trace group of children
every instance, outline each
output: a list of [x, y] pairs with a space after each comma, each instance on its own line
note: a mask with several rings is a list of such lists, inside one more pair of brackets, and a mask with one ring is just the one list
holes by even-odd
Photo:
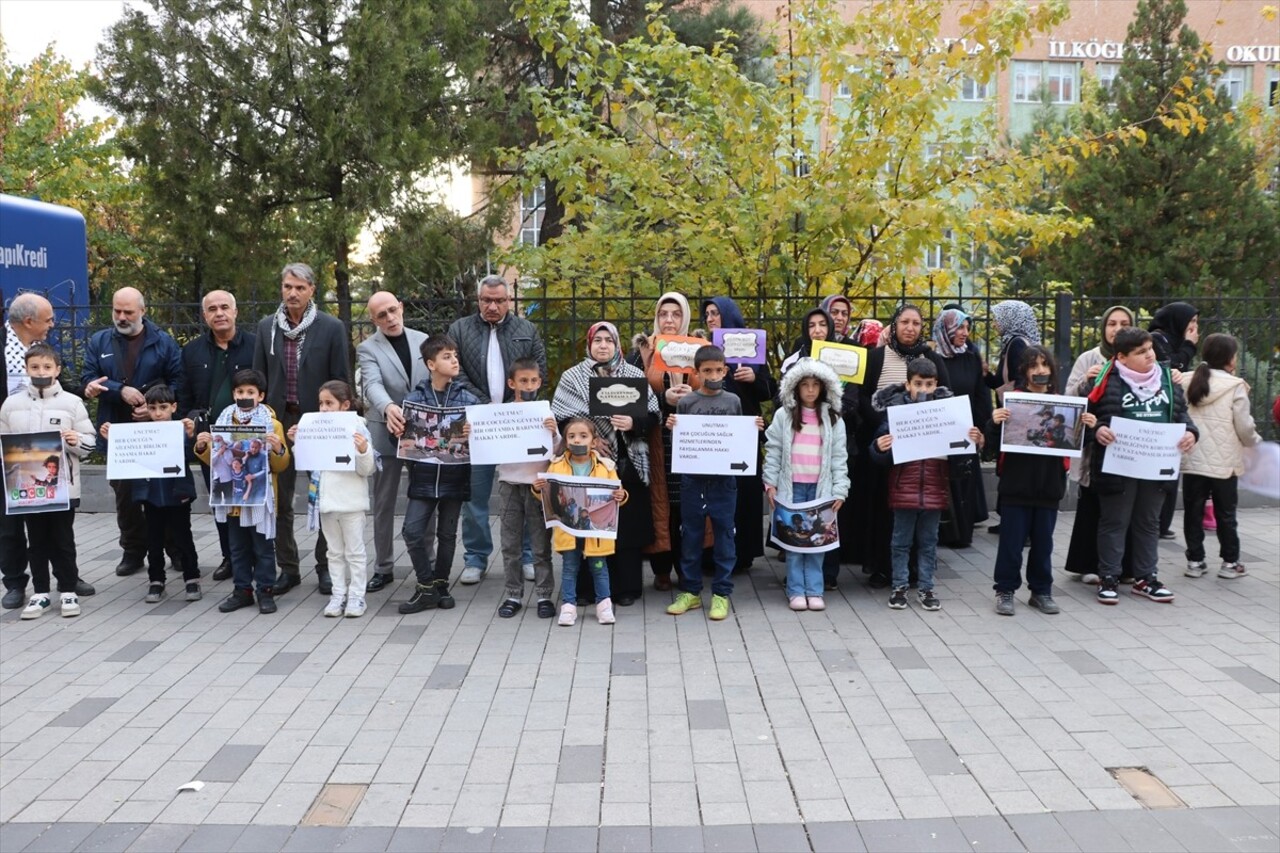
[[[1157, 575], [1160, 500], [1159, 483], [1104, 472], [1113, 418], [1185, 424], [1187, 539], [1188, 577], [1204, 575], [1203, 530], [1198, 528], [1206, 499], [1215, 501], [1223, 562], [1219, 578], [1243, 576], [1235, 516], [1235, 476], [1241, 471], [1240, 448], [1258, 443], [1243, 381], [1234, 376], [1238, 344], [1228, 335], [1208, 336], [1202, 366], [1176, 383], [1170, 369], [1156, 362], [1149, 332], [1129, 327], [1115, 334], [1114, 357], [1095, 380], [1084, 421], [1093, 483], [1100, 497], [1098, 601], [1116, 604], [1121, 561], [1128, 546], [1134, 565], [1133, 593], [1165, 603], [1174, 597]], [[615, 623], [606, 559], [613, 551], [613, 540], [545, 528], [540, 495], [546, 473], [619, 480], [613, 461], [597, 451], [596, 424], [588, 417], [573, 417], [560, 424], [548, 416], [543, 427], [560, 438], [552, 460], [499, 465], [505, 591], [497, 615], [510, 619], [522, 609], [526, 582], [533, 581], [537, 615], [571, 627], [578, 618], [577, 577], [584, 566], [593, 575], [598, 623]], [[49, 565], [53, 568], [63, 616], [79, 614], [73, 522], [79, 495], [78, 462], [94, 447], [94, 431], [83, 401], [59, 388], [60, 357], [50, 346], [35, 343], [25, 355], [30, 385], [0, 406], [0, 434], [59, 430], [68, 466], [62, 474], [71, 507], [27, 516], [34, 593], [21, 618], [35, 618], [51, 607]], [[827, 500], [838, 510], [850, 489], [840, 378], [824, 363], [802, 357], [782, 379], [779, 406], [765, 434], [764, 487], [770, 505]], [[994, 573], [997, 614], [1013, 615], [1015, 591], [1021, 587], [1024, 543], [1031, 543], [1026, 568], [1030, 607], [1056, 614], [1050, 559], [1058, 506], [1065, 493], [1067, 468], [1062, 457], [1009, 453], [999, 457], [1000, 538]], [[232, 376], [233, 402], [216, 417], [215, 427], [259, 426], [271, 485], [261, 506], [213, 506], [218, 522], [228, 522], [233, 591], [218, 607], [225, 613], [257, 604], [261, 613], [274, 612], [276, 478], [290, 463], [289, 442], [265, 398], [266, 377], [250, 368]], [[949, 478], [945, 458], [894, 462], [894, 438], [886, 416], [869, 450], [875, 462], [891, 466], [888, 497], [893, 512], [891, 609], [907, 608], [909, 553], [918, 552], [918, 606], [927, 611], [941, 609], [934, 587], [939, 521], [948, 501]], [[470, 464], [443, 464], [429, 459], [411, 462], [403, 536], [416, 576], [415, 590], [398, 610], [405, 614], [456, 606], [448, 586], [461, 509], [470, 496]], [[363, 421], [354, 432], [355, 469], [311, 474], [309, 524], [322, 529], [328, 542], [333, 589], [323, 615], [357, 617], [366, 613], [364, 528], [369, 502], [366, 480], [379, 465]], [[680, 483], [683, 538], [680, 591], [666, 611], [675, 616], [703, 606], [703, 532], [709, 523], [715, 537], [710, 620], [727, 618], [733, 586], [736, 480], [732, 475], [683, 475]], [[189, 601], [202, 597], [190, 515], [196, 489], [186, 466], [180, 478], [134, 480], [133, 498], [143, 505], [148, 533], [148, 603], [165, 595], [165, 547], [175, 548]], [[701, 387], [682, 398], [664, 425], [672, 430], [682, 415], [741, 415], [741, 401], [723, 388], [727, 366], [722, 349], [706, 344], [694, 356]], [[456, 343], [444, 335], [426, 340], [420, 351], [430, 375], [407, 400], [445, 408], [478, 403], [460, 383]], [[786, 552], [786, 594], [792, 611], [824, 610], [823, 554]], [[884, 388], [874, 397], [877, 411], [948, 397], [932, 360], [919, 356], [908, 363], [905, 383]], [[1016, 371], [1016, 390], [1031, 393], [1061, 393], [1052, 353], [1039, 345], [1026, 347]], [[537, 400], [543, 379], [535, 361], [512, 363], [506, 380], [521, 404]], [[146, 413], [153, 422], [177, 419], [177, 403], [172, 390], [162, 384], [146, 391]], [[967, 435], [978, 448], [995, 448], [1010, 411], [1002, 406]], [[319, 390], [320, 412], [349, 411], [355, 403], [350, 385], [332, 380]], [[189, 453], [208, 465], [220, 439], [184, 420]], [[552, 550], [562, 556], [561, 604], [555, 607]], [[527, 535], [534, 559], [531, 578], [522, 565], [522, 544]], [[626, 489], [615, 488], [612, 499], [626, 502]], [[427, 542], [433, 517], [436, 542]]]

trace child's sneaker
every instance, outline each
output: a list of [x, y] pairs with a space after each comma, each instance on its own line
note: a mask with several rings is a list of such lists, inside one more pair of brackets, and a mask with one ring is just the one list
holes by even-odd
[[339, 594], [332, 594], [326, 606], [323, 611], [323, 616], [333, 618], [344, 616], [343, 615], [346, 604], [345, 596]]
[[1232, 579], [1246, 576], [1248, 572], [1245, 566], [1238, 562], [1224, 562], [1218, 572], [1217, 577], [1223, 579]]
[[615, 624], [616, 620], [612, 603], [611, 598], [604, 598], [596, 603], [596, 612], [598, 623], [602, 625], [610, 625]]
[[164, 595], [164, 584], [160, 583], [151, 583], [148, 588], [148, 591], [144, 599], [144, 603], [157, 603], [161, 601]]
[[824, 597], [820, 596], [807, 596], [807, 605], [809, 610], [814, 611], [822, 611], [826, 609], [825, 604]]
[[1131, 591], [1135, 595], [1146, 597], [1154, 601], [1165, 603], [1174, 601], [1174, 593], [1166, 587], [1154, 575], [1142, 580], [1135, 581]]
[[794, 596], [789, 599], [789, 606], [792, 611], [804, 611], [808, 610], [808, 602], [806, 596]]
[[535, 580], [535, 566], [532, 564], [522, 564], [522, 576], [525, 581], [532, 582]]
[[72, 592], [70, 593], [61, 593], [60, 598], [60, 609], [62, 617], [74, 617], [80, 615], [81, 609], [77, 595]]
[[702, 607], [701, 596], [686, 592], [681, 592], [677, 596], [673, 603], [666, 608], [666, 613], [670, 615], [682, 615], [692, 609], [698, 609]]
[[558, 626], [573, 626], [576, 622], [577, 608], [575, 604], [565, 602], [561, 607], [558, 622]]
[[1079, 580], [1083, 583], [1089, 585], [1098, 585], [1100, 582], [1100, 576], [1095, 573], [1086, 573], [1079, 576]]
[[202, 600], [202, 594], [199, 582], [193, 581], [185, 584], [185, 600], [189, 602]]
[[996, 596], [995, 612], [999, 615], [1013, 616], [1015, 613], [1015, 597], [1013, 592], [1009, 591], [997, 591]]
[[345, 616], [348, 618], [358, 618], [365, 614], [367, 607], [365, 597], [359, 594], [353, 594], [348, 597], [345, 609]]
[[34, 594], [22, 612], [20, 618], [24, 620], [29, 620], [39, 618], [51, 605], [50, 597], [46, 594]]
[[1194, 561], [1189, 560], [1186, 565], [1184, 576], [1192, 578], [1200, 578], [1206, 573], [1207, 569], [1206, 562], [1202, 560]]
[[1034, 593], [1030, 595], [1028, 602], [1029, 606], [1040, 611], [1045, 614], [1050, 615], [1056, 615], [1060, 613], [1060, 607], [1053, 598], [1051, 594], [1038, 595]]
[[906, 609], [907, 606], [906, 587], [897, 587], [892, 590], [888, 603], [889, 608], [897, 610]]
[[1109, 577], [1100, 579], [1097, 595], [1097, 599], [1101, 604], [1108, 605], [1113, 605], [1117, 604], [1119, 599], [1118, 588], [1118, 580], [1113, 577]]
[[941, 609], [941, 604], [939, 600], [935, 595], [933, 589], [927, 589], [918, 591], [917, 595], [919, 604], [925, 611], [936, 611]]
[[715, 621], [722, 621], [728, 617], [730, 608], [730, 604], [728, 596], [713, 595], [708, 615], [709, 619]]

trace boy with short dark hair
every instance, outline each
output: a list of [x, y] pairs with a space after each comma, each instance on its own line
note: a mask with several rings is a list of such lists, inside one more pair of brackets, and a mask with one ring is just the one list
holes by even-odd
[[[949, 505], [949, 464], [945, 457], [918, 460], [894, 465], [889, 476], [889, 502], [894, 518], [891, 552], [892, 566], [892, 590], [888, 606], [893, 609], [906, 609], [909, 578], [909, 554], [914, 543], [918, 550], [918, 602], [927, 611], [937, 611], [942, 607], [934, 592], [938, 533], [942, 510]], [[939, 385], [937, 367], [930, 359], [920, 356], [907, 363], [907, 383], [889, 386], [876, 393], [873, 399], [873, 408], [882, 413], [892, 406], [910, 405], [954, 396], [948, 388]], [[872, 460], [883, 465], [893, 463], [892, 440], [887, 413], [871, 446]], [[968, 437], [980, 450], [984, 442], [982, 431], [975, 425], [968, 430]]]
[[[410, 461], [409, 466], [408, 505], [404, 520], [402, 534], [417, 580], [413, 596], [397, 608], [401, 614], [411, 614], [434, 608], [451, 609], [456, 604], [449, 590], [450, 570], [456, 548], [460, 515], [463, 505], [470, 499], [471, 463], [444, 464], [428, 459]], [[419, 350], [430, 375], [406, 398], [406, 402], [445, 408], [478, 405], [480, 400], [454, 379], [460, 374], [457, 345], [448, 335], [428, 338]], [[435, 560], [430, 558], [426, 540], [430, 519], [437, 516]], [[469, 436], [470, 425], [465, 424], [463, 437]]]
[[[265, 489], [265, 503], [254, 506], [215, 506], [215, 520], [227, 523], [234, 590], [218, 607], [221, 612], [227, 613], [253, 604], [256, 597], [260, 613], [276, 613], [273, 587], [276, 575], [275, 546], [279, 473], [288, 467], [290, 459], [283, 428], [270, 407], [265, 404], [266, 378], [261, 372], [253, 369], [242, 369], [232, 375], [233, 401], [216, 419], [215, 426], [233, 429], [239, 426], [265, 427], [264, 438], [270, 473], [270, 487]], [[212, 432], [201, 432], [195, 439], [194, 452], [202, 462], [209, 465]], [[184, 422], [189, 437], [194, 433], [195, 422], [188, 418]]]
[[[733, 586], [731, 575], [736, 562], [735, 523], [737, 500], [737, 477], [727, 475], [702, 475], [682, 474], [680, 488], [681, 524], [681, 591], [667, 610], [668, 614], [679, 615], [701, 607], [703, 541], [706, 522], [710, 519], [714, 537], [713, 557], [715, 569], [712, 584], [712, 601], [708, 617], [716, 622], [727, 618]], [[701, 386], [678, 401], [676, 413], [668, 416], [666, 426], [673, 430], [680, 415], [705, 416], [742, 416], [741, 400], [737, 395], [723, 390], [727, 368], [723, 349], [707, 344], [695, 352], [694, 366]], [[764, 430], [763, 418], [756, 417], [757, 428]]]
[[[505, 572], [505, 593], [497, 614], [503, 618], [512, 618], [521, 610], [526, 578], [522, 563], [523, 541], [527, 531], [533, 557], [534, 589], [537, 602], [537, 616], [550, 619], [557, 612], [552, 600], [554, 588], [550, 533], [543, 521], [541, 502], [532, 489], [538, 474], [547, 471], [549, 460], [534, 461], [499, 464], [496, 469], [501, 510], [501, 547]], [[507, 384], [515, 393], [516, 403], [528, 403], [536, 400], [542, 384], [541, 370], [536, 360], [529, 357], [515, 360], [508, 371]], [[549, 447], [554, 446], [557, 430], [555, 418], [549, 416], [543, 420], [548, 432]]]

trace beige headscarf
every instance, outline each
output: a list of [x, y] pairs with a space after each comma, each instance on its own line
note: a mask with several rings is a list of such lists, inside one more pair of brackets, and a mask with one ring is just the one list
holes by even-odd
[[683, 317], [680, 327], [676, 334], [683, 336], [688, 335], [691, 315], [688, 301], [685, 296], [677, 292], [666, 292], [659, 297], [655, 305], [653, 333], [655, 336], [660, 334], [658, 324], [658, 312], [664, 302], [674, 302], [681, 308]]

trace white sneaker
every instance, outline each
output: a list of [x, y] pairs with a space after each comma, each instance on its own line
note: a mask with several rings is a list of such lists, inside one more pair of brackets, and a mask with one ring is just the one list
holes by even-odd
[[1224, 562], [1219, 570], [1217, 574], [1218, 578], [1225, 579], [1232, 579], [1242, 577], [1248, 574], [1246, 567], [1242, 564], [1238, 562], [1231, 562], [1233, 563]]
[[74, 617], [80, 615], [81, 609], [76, 593], [62, 593], [60, 596], [60, 609], [62, 617]]
[[333, 593], [323, 612], [324, 617], [340, 617], [343, 615], [346, 599], [343, 594]]
[[612, 603], [611, 598], [605, 598], [596, 603], [596, 611], [598, 623], [604, 625], [610, 625], [615, 624], [616, 620]]
[[792, 596], [789, 600], [789, 606], [792, 611], [804, 611], [808, 610], [808, 602], [806, 597], [801, 595], [802, 596]]
[[467, 585], [471, 585], [478, 584], [482, 579], [484, 575], [484, 569], [473, 567], [465, 567], [460, 577], [460, 583]]
[[358, 595], [351, 595], [346, 603], [345, 616], [349, 618], [357, 618], [363, 616], [366, 611], [366, 602], [364, 596]]
[[1087, 573], [1079, 576], [1081, 582], [1085, 584], [1094, 585], [1100, 584], [1100, 576], [1095, 573]]
[[535, 580], [535, 568], [533, 564], [524, 564], [522, 567], [523, 578], [525, 581], [532, 582]]
[[576, 621], [577, 610], [576, 605], [569, 603], [564, 603], [561, 607], [558, 622], [558, 626], [573, 626]]
[[39, 618], [51, 605], [50, 597], [46, 594], [34, 594], [22, 612], [20, 618], [24, 620], [29, 620]]
[[1184, 576], [1192, 578], [1198, 578], [1203, 576], [1207, 570], [1207, 566], [1204, 560], [1199, 561], [1188, 561], [1184, 572]]

